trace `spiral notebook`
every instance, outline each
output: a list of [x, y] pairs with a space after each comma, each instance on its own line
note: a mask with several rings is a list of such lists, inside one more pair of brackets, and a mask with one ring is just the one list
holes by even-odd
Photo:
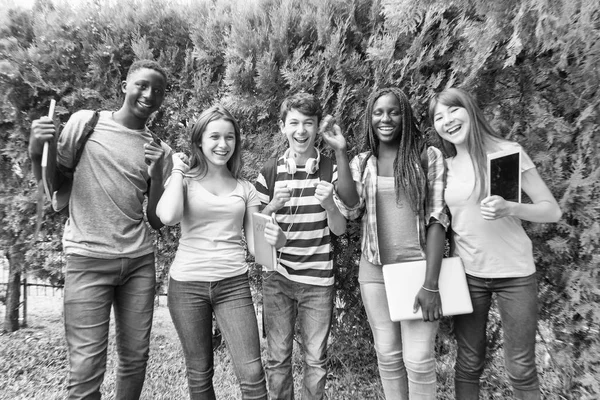
[[[383, 265], [383, 273], [391, 321], [423, 319], [421, 307], [415, 314], [413, 308], [415, 297], [424, 283], [426, 268], [426, 260]], [[439, 278], [439, 287], [442, 306], [442, 314], [446, 316], [471, 313], [473, 310], [463, 265], [459, 257], [443, 258]]]

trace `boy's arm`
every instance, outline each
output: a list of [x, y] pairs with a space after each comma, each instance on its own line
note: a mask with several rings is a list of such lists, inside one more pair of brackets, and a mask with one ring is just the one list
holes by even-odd
[[165, 189], [156, 207], [156, 214], [165, 225], [170, 226], [175, 225], [181, 221], [183, 217], [184, 205], [184, 175], [189, 171], [188, 160], [186, 155], [182, 153], [175, 153], [172, 157], [173, 163], [173, 167]]
[[316, 184], [315, 196], [323, 208], [326, 209], [328, 225], [332, 233], [339, 236], [346, 232], [346, 220], [338, 208], [333, 199], [334, 184], [325, 181], [321, 181]]
[[149, 177], [150, 175], [148, 194], [148, 201], [146, 213], [149, 222], [152, 228], [158, 230], [164, 225], [157, 215], [156, 211], [157, 205], [164, 191], [164, 166], [166, 153], [163, 147], [158, 143], [154, 141], [144, 145], [144, 149], [146, 160], [150, 162], [148, 169]]
[[336, 159], [337, 169], [337, 177], [336, 192], [338, 196], [344, 204], [351, 208], [355, 206], [359, 203], [359, 196], [354, 181], [352, 177], [347, 154], [347, 144], [339, 126], [333, 123], [333, 116], [327, 115], [323, 120], [320, 127], [320, 131], [325, 142], [334, 150]]

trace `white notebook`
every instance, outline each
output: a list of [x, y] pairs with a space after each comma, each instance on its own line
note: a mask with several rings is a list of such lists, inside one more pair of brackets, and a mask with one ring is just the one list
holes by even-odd
[[276, 250], [274, 246], [270, 245], [266, 240], [264, 236], [264, 230], [267, 222], [273, 222], [273, 217], [257, 212], [252, 214], [254, 236], [255, 258], [256, 263], [263, 265], [268, 271], [272, 271], [276, 269], [277, 261]]
[[[426, 268], [425, 260], [418, 261], [384, 265], [383, 273], [391, 320], [396, 321], [419, 319], [423, 319], [421, 307], [415, 314], [413, 308], [415, 297], [424, 283]], [[445, 316], [471, 313], [473, 310], [463, 265], [459, 257], [443, 258], [439, 279], [439, 286], [443, 315]]]

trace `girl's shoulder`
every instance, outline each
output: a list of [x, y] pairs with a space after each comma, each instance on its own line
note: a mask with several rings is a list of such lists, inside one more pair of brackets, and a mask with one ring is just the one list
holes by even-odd
[[245, 196], [248, 196], [253, 193], [256, 192], [255, 186], [248, 180], [240, 177], [236, 179], [239, 187], [241, 188]]

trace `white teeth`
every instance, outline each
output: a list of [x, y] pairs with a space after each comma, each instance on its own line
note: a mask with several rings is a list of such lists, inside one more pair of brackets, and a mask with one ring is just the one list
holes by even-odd
[[302, 138], [295, 138], [295, 141], [299, 143], [304, 143], [309, 140], [307, 139], [309, 138], [300, 139]]
[[456, 126], [449, 129], [446, 129], [446, 132], [449, 134], [453, 134], [457, 132], [461, 129], [461, 128], [460, 124], [459, 126]]

